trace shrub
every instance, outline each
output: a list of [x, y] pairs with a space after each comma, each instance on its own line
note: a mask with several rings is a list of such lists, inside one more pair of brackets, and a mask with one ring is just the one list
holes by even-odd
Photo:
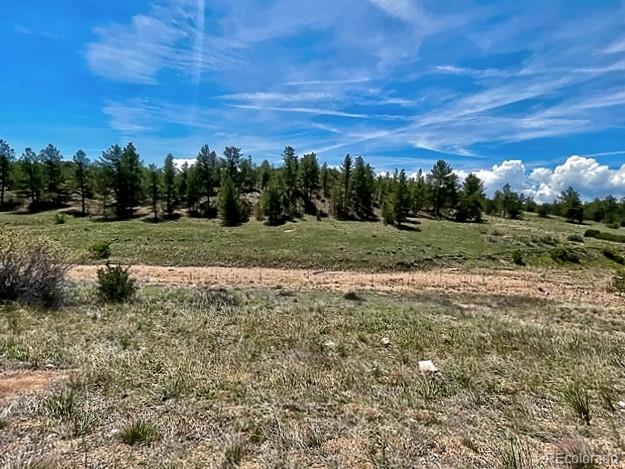
[[608, 259], [621, 265], [625, 265], [625, 258], [618, 253], [611, 250], [611, 249], [606, 248], [602, 250], [603, 255]]
[[622, 271], [615, 274], [612, 280], [612, 285], [611, 285], [614, 292], [624, 297], [625, 293], [625, 271]]
[[559, 262], [573, 263], [580, 264], [581, 260], [578, 254], [574, 251], [570, 249], [566, 248], [556, 248], [551, 251], [550, 254], [551, 257], [554, 261]]
[[590, 229], [585, 232], [584, 236], [612, 242], [625, 243], [625, 235], [622, 235], [613, 233], [601, 232], [598, 230]]
[[567, 237], [567, 240], [572, 242], [583, 243], [584, 241], [584, 237], [579, 234], [572, 234]]
[[69, 267], [69, 263], [65, 254], [58, 246], [45, 238], [31, 236], [27, 237], [13, 231], [0, 228], [0, 300], [17, 301], [30, 304], [37, 304], [48, 307], [58, 305], [62, 299], [64, 277]]
[[129, 424], [122, 429], [119, 434], [121, 441], [128, 445], [145, 444], [152, 442], [158, 437], [159, 433], [156, 426], [150, 422], [143, 420], [138, 420]]
[[526, 265], [525, 261], [523, 257], [523, 253], [521, 251], [517, 250], [513, 252], [512, 257], [513, 263], [519, 266], [524, 266]]
[[56, 213], [54, 219], [54, 223], [57, 225], [61, 224], [65, 224], [66, 220], [64, 215], [60, 213]]
[[111, 255], [111, 248], [112, 242], [108, 241], [100, 241], [90, 245], [87, 249], [91, 258], [99, 260], [104, 259], [108, 259]]
[[122, 302], [132, 298], [136, 292], [135, 280], [130, 276], [129, 267], [124, 267], [120, 265], [112, 266], [107, 263], [105, 267], [97, 270], [97, 287], [99, 295], [106, 301], [117, 302]]
[[614, 229], [618, 229], [620, 228], [620, 224], [616, 223], [610, 223], [606, 224], [607, 228]]

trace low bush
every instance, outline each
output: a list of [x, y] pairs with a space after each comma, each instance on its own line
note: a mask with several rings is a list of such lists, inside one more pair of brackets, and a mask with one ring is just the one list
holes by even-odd
[[618, 253], [613, 251], [613, 250], [607, 248], [602, 250], [603, 255], [608, 259], [621, 265], [625, 265], [625, 258]]
[[108, 259], [111, 255], [111, 246], [112, 242], [108, 241], [98, 241], [87, 248], [88, 253], [92, 259], [99, 260]]
[[620, 228], [620, 224], [618, 223], [610, 223], [606, 224], [607, 228], [614, 229], [618, 229]]
[[584, 241], [584, 237], [579, 234], [572, 234], [567, 237], [567, 240], [572, 242], [583, 243]]
[[625, 296], [625, 271], [622, 271], [615, 274], [612, 280], [612, 290], [616, 293], [621, 296]]
[[603, 240], [621, 243], [625, 243], [625, 235], [616, 234], [614, 233], [602, 232], [598, 230], [594, 229], [590, 229], [585, 232], [584, 236], [587, 237]]
[[112, 266], [107, 263], [105, 267], [97, 270], [97, 287], [98, 293], [103, 300], [111, 302], [123, 302], [132, 298], [136, 292], [137, 288], [134, 280], [131, 276], [129, 271], [130, 267], [124, 267], [120, 265]]
[[579, 256], [576, 252], [571, 249], [562, 247], [564, 248], [558, 248], [551, 250], [550, 255], [553, 260], [557, 262], [574, 263], [578, 264], [582, 261]]
[[512, 259], [514, 264], [520, 266], [525, 266], [526, 264], [524, 259], [523, 254], [521, 251], [517, 250], [518, 251], [514, 251], [512, 255]]
[[57, 225], [61, 224], [65, 224], [66, 220], [64, 215], [60, 213], [56, 213], [54, 219], [54, 223]]
[[29, 304], [37, 304], [47, 307], [56, 306], [61, 302], [63, 294], [64, 277], [69, 268], [69, 262], [64, 252], [53, 242], [45, 238], [24, 235], [7, 229], [0, 228], [0, 300], [17, 301]]

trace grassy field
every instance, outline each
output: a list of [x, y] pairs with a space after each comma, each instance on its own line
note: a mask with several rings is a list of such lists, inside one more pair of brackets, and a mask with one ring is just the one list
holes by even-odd
[[[582, 455], [616, 455], [623, 463], [625, 416], [625, 320], [621, 311], [519, 297], [364, 294], [363, 301], [347, 301], [340, 293], [306, 292], [143, 288], [136, 302], [115, 307], [97, 303], [91, 285], [73, 288], [66, 307], [51, 313], [19, 306], [0, 314], [0, 361], [2, 368], [48, 378], [37, 392], [17, 395], [30, 381], [7, 388], [0, 377], [0, 466], [23, 467], [38, 461], [45, 467], [338, 467], [544, 467], [556, 457]], [[441, 372], [435, 375], [421, 375], [417, 362], [431, 359]], [[519, 458], [534, 466], [514, 464]]]
[[442, 266], [512, 266], [512, 252], [520, 251], [529, 266], [551, 266], [559, 264], [549, 256], [554, 249], [565, 246], [577, 252], [584, 266], [611, 266], [600, 251], [606, 246], [625, 255], [625, 245], [586, 238], [584, 244], [566, 239], [573, 234], [582, 234], [587, 229], [595, 226], [604, 231], [619, 233], [624, 230], [613, 230], [597, 225], [572, 225], [559, 218], [543, 219], [527, 213], [525, 220], [514, 221], [491, 217], [485, 224], [463, 224], [447, 221], [419, 220], [418, 231], [401, 230], [378, 223], [343, 222], [327, 219], [320, 222], [311, 217], [278, 227], [269, 227], [253, 220], [235, 229], [222, 227], [218, 220], [193, 219], [184, 217], [179, 220], [155, 224], [139, 219], [124, 221], [99, 221], [65, 216], [65, 224], [55, 224], [56, 211], [39, 214], [0, 214], [0, 226], [7, 225], [29, 234], [45, 234], [57, 240], [85, 262], [90, 262], [86, 255], [86, 248], [97, 241], [112, 241], [112, 260], [130, 264], [247, 266], [355, 270], [406, 270]]

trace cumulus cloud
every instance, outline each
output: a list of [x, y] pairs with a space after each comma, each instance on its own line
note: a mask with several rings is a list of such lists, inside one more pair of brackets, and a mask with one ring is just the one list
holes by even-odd
[[[553, 200], [565, 189], [569, 186], [574, 187], [586, 199], [606, 196], [610, 194], [619, 197], [625, 197], [625, 164], [618, 168], [614, 168], [601, 164], [593, 158], [576, 155], [572, 155], [563, 163], [552, 169], [544, 167], [534, 168], [530, 173], [521, 160], [507, 160], [490, 168], [473, 171], [483, 181], [488, 194], [491, 195], [505, 184], [510, 184], [512, 189], [533, 197], [539, 202], [548, 202]], [[469, 171], [456, 171], [460, 178], [466, 177]]]

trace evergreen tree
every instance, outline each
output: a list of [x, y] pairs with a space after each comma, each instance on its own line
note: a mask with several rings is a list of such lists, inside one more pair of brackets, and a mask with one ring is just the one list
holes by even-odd
[[347, 154], [344, 159], [341, 168], [342, 191], [343, 200], [341, 201], [343, 210], [346, 216], [350, 216], [351, 212], [351, 182], [352, 166], [353, 162], [350, 154]]
[[503, 218], [518, 219], [521, 217], [523, 204], [522, 205], [521, 197], [515, 192], [511, 190], [510, 184], [506, 184], [501, 191], [496, 191], [494, 201], [499, 210]]
[[29, 147], [26, 148], [19, 161], [20, 172], [22, 177], [20, 186], [24, 189], [31, 201], [30, 206], [31, 210], [35, 210], [40, 201], [43, 188], [42, 168], [38, 157], [32, 149]]
[[124, 181], [126, 185], [127, 193], [127, 199], [125, 203], [126, 216], [131, 216], [135, 208], [140, 205], [142, 197], [142, 166], [140, 157], [132, 143], [128, 143], [122, 152], [122, 166]]
[[8, 189], [10, 172], [15, 156], [14, 151], [6, 141], [0, 139], [0, 210], [4, 209], [5, 194]]
[[355, 159], [350, 185], [352, 196], [351, 205], [354, 212], [359, 219], [367, 219], [371, 217], [373, 213], [373, 199], [375, 180], [373, 170], [370, 165], [365, 164], [364, 159], [360, 156]]
[[176, 168], [174, 162], [174, 158], [172, 154], [168, 154], [165, 159], [163, 170], [163, 185], [165, 200], [165, 210], [168, 217], [172, 217], [177, 205], [176, 188]]
[[579, 194], [570, 186], [560, 194], [558, 201], [562, 207], [562, 213], [571, 223], [576, 222], [582, 224], [584, 212]]
[[474, 174], [469, 174], [465, 180], [459, 195], [459, 201], [456, 210], [456, 218], [458, 221], [465, 222], [470, 220], [478, 222], [482, 222], [482, 214], [484, 207], [485, 194], [484, 193], [484, 186], [481, 180]]
[[316, 153], [311, 153], [303, 156], [300, 162], [299, 167], [300, 176], [299, 174], [300, 183], [304, 197], [305, 208], [310, 213], [314, 212], [313, 192], [319, 189], [319, 173], [320, 171]]
[[326, 199], [329, 195], [329, 172], [327, 164], [325, 161], [321, 168], [320, 173], [320, 187], [322, 196]]
[[161, 192], [160, 172], [154, 164], [150, 164], [148, 170], [148, 190], [152, 212], [154, 216], [154, 221], [158, 220], [160, 198]]
[[206, 216], [210, 216], [210, 199], [217, 181], [218, 171], [217, 157], [215, 152], [210, 150], [208, 145], [204, 145], [198, 154], [195, 167], [196, 187], [200, 189], [200, 195], [207, 198], [207, 205]]
[[251, 155], [246, 158], [241, 159], [239, 166], [239, 176], [240, 186], [241, 190], [245, 193], [250, 193], [255, 190], [257, 174], [256, 176], [256, 169], [252, 161]]
[[392, 211], [392, 216], [395, 223], [399, 229], [404, 225], [407, 220], [410, 208], [410, 199], [407, 184], [407, 179], [404, 170], [402, 170], [395, 174], [391, 201]]
[[267, 224], [274, 226], [281, 224], [284, 222], [287, 216], [286, 189], [281, 177], [279, 174], [274, 174], [271, 178], [267, 187], [263, 193], [261, 201], [262, 210], [264, 215], [267, 219]]
[[419, 170], [416, 175], [412, 184], [411, 185], [411, 201], [412, 209], [415, 215], [422, 211], [426, 207], [427, 199], [427, 185], [425, 179], [421, 170]]
[[188, 208], [189, 173], [190, 172], [188, 163], [184, 162], [181, 166], [180, 170], [177, 174], [176, 179], [176, 186], [177, 200], [181, 203]]
[[[101, 164], [103, 168], [102, 176], [108, 180], [108, 187], [113, 188], [113, 195], [115, 204], [116, 214], [119, 218], [127, 218], [133, 215], [134, 210], [140, 203], [142, 196], [142, 189], [141, 185], [142, 173], [142, 165], [138, 154], [133, 144], [131, 142], [123, 149], [116, 144], [102, 154]], [[99, 189], [104, 189], [101, 184]]]
[[443, 210], [454, 206], [456, 202], [456, 190], [457, 178], [453, 173], [452, 167], [445, 160], [438, 160], [433, 167], [428, 179], [428, 185], [430, 193], [431, 204], [433, 212], [436, 217], [441, 218]]
[[221, 218], [223, 226], [235, 226], [241, 223], [242, 219], [242, 209], [240, 200], [240, 196], [230, 176], [229, 171], [225, 171], [222, 180], [218, 196], [218, 201], [219, 217]]
[[241, 149], [236, 147], [231, 146], [224, 149], [225, 170], [233, 183], [238, 190], [241, 186], [240, 170], [239, 172], [242, 159]]
[[272, 168], [270, 164], [267, 160], [263, 160], [259, 168], [259, 172], [258, 183], [261, 190], [265, 190], [268, 186], [271, 179], [272, 173]]
[[282, 154], [283, 166], [282, 171], [289, 206], [288, 210], [290, 216], [295, 215], [295, 208], [297, 205], [297, 199], [299, 195], [298, 172], [299, 161], [297, 155], [292, 147], [286, 146]]
[[54, 145], [50, 144], [40, 152], [40, 159], [44, 166], [44, 175], [46, 184], [46, 188], [49, 200], [54, 202], [58, 205], [61, 204], [63, 197], [63, 178], [61, 160], [62, 162], [62, 156], [59, 150]]
[[343, 186], [342, 184], [335, 184], [332, 189], [330, 201], [330, 212], [333, 217], [338, 220], [346, 220], [349, 216], [348, 210], [345, 204], [345, 198]]
[[88, 198], [90, 190], [90, 179], [89, 175], [90, 167], [90, 162], [83, 150], [78, 150], [74, 156], [73, 160], [75, 167], [74, 177], [78, 195], [81, 201], [81, 213], [84, 217], [86, 214], [86, 199]]

